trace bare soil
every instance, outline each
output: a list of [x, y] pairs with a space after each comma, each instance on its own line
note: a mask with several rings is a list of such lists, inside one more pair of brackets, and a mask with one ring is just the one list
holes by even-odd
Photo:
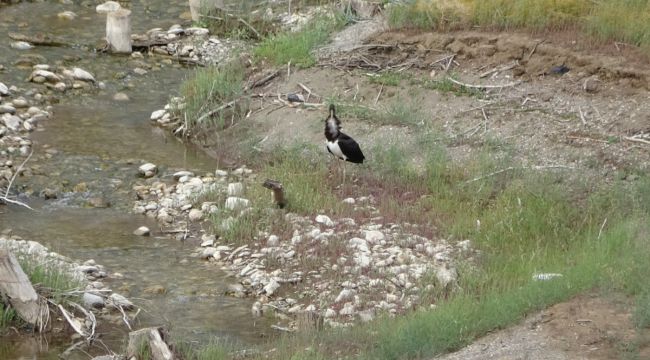
[[[212, 145], [211, 150], [222, 154], [234, 154], [230, 149], [246, 146], [266, 151], [291, 142], [323, 143], [322, 127], [326, 114], [325, 106], [289, 106], [281, 99], [288, 93], [303, 93], [309, 103], [324, 103], [328, 100], [383, 111], [400, 102], [409, 104], [425, 114], [426, 124], [440, 130], [442, 139], [453, 160], [462, 161], [478, 155], [487, 143], [529, 166], [564, 166], [576, 174], [599, 181], [615, 178], [635, 181], [637, 173], [648, 171], [650, 162], [650, 66], [647, 55], [632, 47], [612, 44], [589, 44], [569, 33], [559, 33], [534, 36], [516, 33], [455, 32], [451, 33], [418, 33], [390, 32], [375, 23], [373, 31], [359, 30], [366, 38], [349, 40], [344, 47], [331, 45], [320, 53], [320, 66], [305, 70], [291, 70], [258, 91], [266, 96], [253, 102], [250, 117], [226, 130], [218, 145]], [[650, 358], [649, 330], [635, 330], [630, 320], [631, 305], [625, 301], [590, 295], [582, 295], [527, 318], [523, 323], [489, 335], [457, 353], [445, 356], [440, 359], [591, 359]], [[418, 128], [401, 124], [380, 124], [372, 118], [364, 119], [349, 116], [342, 118], [344, 130], [360, 142], [372, 169], [374, 147], [392, 143], [412, 147], [414, 161], [418, 160], [417, 139]], [[456, 96], [457, 91], [445, 92], [425, 87], [425, 81], [441, 81], [450, 76], [466, 84], [496, 86], [486, 89], [484, 97]], [[397, 86], [382, 85], [372, 81], [372, 74], [388, 71], [404, 75]], [[562, 64], [570, 69], [566, 74], [554, 74], [552, 68]], [[299, 84], [304, 85], [313, 92], [308, 93]], [[356, 31], [348, 29], [348, 37]], [[358, 168], [356, 174], [366, 170]]]

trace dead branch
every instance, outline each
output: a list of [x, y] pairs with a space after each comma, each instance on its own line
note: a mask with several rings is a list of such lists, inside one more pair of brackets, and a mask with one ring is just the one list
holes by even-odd
[[380, 88], [380, 90], [377, 95], [375, 99], [374, 104], [376, 106], [379, 99], [382, 93], [383, 89], [383, 83]]
[[275, 180], [268, 179], [261, 185], [264, 187], [273, 191], [273, 196], [275, 201], [279, 208], [284, 208], [286, 205], [286, 200], [284, 194], [284, 190], [283, 186], [280, 182]]
[[28, 205], [16, 200], [12, 200], [8, 198], [11, 187], [13, 183], [27, 161], [31, 158], [33, 154], [33, 150], [32, 149], [27, 157], [20, 165], [12, 176], [10, 180], [4, 195], [0, 200], [2, 200], [5, 202], [14, 204], [22, 206], [34, 211], [34, 209], [29, 206]]
[[548, 166], [543, 166], [521, 167], [510, 167], [506, 168], [484, 175], [480, 176], [464, 182], [463, 184], [466, 184], [474, 182], [506, 172], [518, 169], [521, 170], [534, 170], [557, 169], [574, 169], [576, 168], [564, 165], [546, 165]]
[[78, 319], [68, 312], [62, 305], [58, 304], [57, 306], [61, 313], [75, 332], [85, 338], [88, 338], [89, 334], [85, 331], [84, 332], [83, 326]]
[[485, 89], [498, 89], [515, 86], [521, 83], [521, 81], [518, 81], [501, 85], [478, 85], [463, 83], [454, 79], [450, 77], [447, 77], [448, 80], [458, 85], [463, 86], [468, 88]]
[[544, 40], [539, 41], [535, 44], [530, 52], [527, 57], [527, 60], [531, 60], [530, 59], [535, 52], [538, 46], [545, 42], [546, 40], [547, 39], [542, 39]]
[[123, 317], [122, 316], [123, 321], [127, 326], [130, 331], [132, 331], [133, 330], [128, 320], [128, 318], [124, 310], [121, 305], [118, 304], [117, 303], [115, 307], [119, 310]]
[[585, 127], [587, 124], [587, 120], [586, 122], [585, 116], [580, 106], [578, 107], [579, 113], [579, 115], [582, 123]]
[[603, 232], [603, 231], [608, 219], [606, 218], [605, 218], [599, 230], [598, 236], [597, 239], [600, 240], [601, 236]]
[[637, 142], [645, 144], [650, 144], [650, 141], [648, 140], [647, 140], [633, 136], [634, 137], [624, 137], [625, 140], [633, 142]]
[[217, 113], [227, 108], [234, 106], [235, 104], [239, 99], [239, 98], [236, 99], [231, 101], [218, 107], [218, 108], [212, 110], [202, 115], [198, 118], [197, 123], [201, 123], [203, 121], [207, 118], [212, 116]]
[[479, 75], [479, 78], [483, 78], [488, 76], [494, 73], [498, 73], [504, 71], [510, 70], [518, 65], [518, 63], [515, 59], [512, 63], [496, 67]]
[[68, 302], [69, 304], [84, 314], [91, 323], [90, 333], [86, 339], [88, 340], [86, 341], [91, 341], [95, 334], [95, 330], [97, 323], [96, 319], [93, 313], [89, 311], [88, 311], [80, 305], [76, 303], [69, 301]]
[[244, 91], [248, 91], [254, 88], [259, 87], [264, 85], [276, 77], [280, 74], [280, 70], [274, 70], [264, 75], [258, 79], [256, 79], [252, 80], [250, 84], [249, 84], [244, 87]]

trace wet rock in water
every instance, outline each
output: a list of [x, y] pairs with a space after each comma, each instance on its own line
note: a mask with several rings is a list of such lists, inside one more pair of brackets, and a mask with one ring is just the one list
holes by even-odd
[[85, 292], [84, 293], [82, 298], [83, 302], [83, 303], [86, 308], [103, 308], [105, 305], [103, 297], [91, 293]]
[[216, 236], [214, 235], [210, 235], [204, 234], [201, 238], [202, 242], [200, 246], [203, 247], [213, 246], [216, 240]]
[[11, 47], [17, 50], [28, 50], [33, 48], [33, 44], [32, 46], [30, 43], [22, 41], [18, 41], [11, 43]]
[[30, 76], [28, 80], [33, 82], [40, 83], [46, 82], [56, 83], [61, 81], [62, 80], [60, 76], [50, 71], [41, 69], [36, 69], [38, 70], [33, 71]]
[[160, 285], [153, 285], [144, 289], [144, 293], [151, 294], [165, 294], [166, 292], [166, 288]]
[[241, 284], [229, 284], [227, 287], [225, 294], [229, 296], [231, 296], [239, 298], [244, 298], [246, 295], [244, 286]]
[[158, 169], [156, 165], [152, 163], [146, 163], [142, 165], [141, 165], [138, 170], [139, 171], [139, 175], [145, 178], [149, 178], [154, 176], [158, 171]]
[[57, 191], [53, 189], [47, 188], [41, 192], [41, 196], [45, 198], [46, 199], [56, 199], [58, 195]]
[[13, 100], [12, 103], [15, 108], [27, 108], [29, 105], [28, 101], [25, 99], [21, 97]]
[[67, 90], [67, 85], [63, 82], [59, 82], [54, 85], [54, 89], [60, 92], [63, 92]]
[[190, 221], [199, 221], [202, 219], [204, 215], [202, 211], [198, 209], [191, 209], [188, 216]]
[[148, 73], [148, 71], [142, 68], [137, 67], [132, 71], [137, 75], [144, 75]]
[[114, 93], [113, 100], [118, 101], [129, 101], [130, 99], [127, 94], [126, 94], [122, 92], [119, 92], [115, 94]]
[[266, 294], [266, 295], [270, 296], [272, 295], [279, 289], [280, 285], [276, 280], [271, 279], [269, 282], [263, 289]]
[[107, 208], [111, 206], [110, 202], [103, 197], [91, 197], [93, 198], [89, 198], [87, 202], [88, 206], [95, 208]]
[[153, 111], [150, 117], [150, 120], [155, 121], [160, 119], [166, 114], [166, 110], [163, 109], [159, 110]]
[[14, 131], [18, 131], [22, 125], [22, 121], [20, 117], [9, 114], [4, 114], [1, 119], [5, 126], [11, 130]]
[[215, 170], [215, 175], [219, 177], [224, 177], [228, 176], [228, 172], [223, 170]]
[[89, 72], [80, 68], [76, 67], [72, 69], [72, 77], [76, 80], [91, 82], [96, 82], [96, 80], [94, 76]]
[[75, 19], [77, 16], [77, 14], [71, 11], [65, 11], [58, 13], [57, 16], [59, 19], [66, 20], [70, 21]]
[[117, 307], [121, 307], [128, 310], [134, 308], [134, 304], [125, 297], [121, 295], [116, 293], [112, 293], [109, 297], [109, 302], [110, 300], [111, 304]]
[[229, 210], [237, 210], [249, 207], [251, 202], [247, 199], [236, 197], [228, 197], [226, 200], [225, 204], [225, 208]]
[[8, 96], [10, 93], [9, 89], [4, 83], [0, 82], [0, 96]]
[[213, 247], [206, 247], [202, 252], [200, 256], [201, 258], [205, 260], [210, 258], [214, 256], [217, 251], [217, 249]]
[[145, 226], [141, 226], [133, 232], [134, 235], [141, 236], [150, 236], [150, 230], [149, 228]]

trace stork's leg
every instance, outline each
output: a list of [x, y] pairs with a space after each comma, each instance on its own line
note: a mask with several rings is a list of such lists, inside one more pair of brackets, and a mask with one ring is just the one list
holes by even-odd
[[342, 181], [343, 187], [345, 187], [346, 173], [346, 163], [345, 161], [341, 161], [343, 162], [342, 167], [343, 165], [343, 183]]

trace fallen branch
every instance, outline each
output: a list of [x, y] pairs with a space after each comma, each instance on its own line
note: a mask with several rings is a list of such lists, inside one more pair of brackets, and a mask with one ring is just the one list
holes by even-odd
[[16, 200], [12, 200], [8, 198], [9, 194], [9, 192], [13, 183], [27, 161], [31, 158], [33, 154], [33, 150], [32, 150], [27, 157], [20, 165], [15, 172], [10, 180], [4, 195], [0, 200], [2, 200], [8, 203], [10, 203], [22, 206], [34, 211], [35, 210], [28, 205]]
[[79, 321], [79, 320], [69, 313], [62, 305], [58, 304], [57, 306], [62, 314], [74, 331], [80, 335], [85, 338], [88, 338], [88, 333], [84, 331], [83, 326]]
[[515, 61], [514, 61], [510, 64], [504, 65], [497, 67], [494, 68], [479, 75], [480, 79], [488, 76], [494, 73], [496, 73], [509, 70], [517, 66], [519, 62]]
[[382, 93], [383, 89], [383, 83], [380, 88], [380, 90], [377, 95], [375, 99], [374, 104], [376, 106], [379, 99]]
[[632, 136], [634, 137], [624, 137], [625, 140], [633, 142], [637, 142], [645, 144], [650, 144], [650, 141], [648, 140], [643, 139], [636, 137]]
[[271, 80], [278, 76], [280, 72], [279, 70], [274, 70], [265, 75], [258, 79], [255, 79], [249, 84], [244, 87], [244, 91], [248, 91], [254, 88], [262, 86], [269, 82]]
[[574, 169], [576, 168], [564, 165], [546, 165], [548, 166], [543, 166], [521, 167], [522, 168], [514, 167], [510, 167], [506, 168], [484, 175], [480, 176], [464, 182], [463, 184], [466, 184], [474, 182], [506, 172], [518, 169], [521, 170], [534, 170], [557, 169]]
[[91, 323], [90, 333], [86, 339], [90, 342], [93, 338], [95, 334], [95, 331], [97, 323], [96, 319], [93, 313], [89, 311], [88, 311], [80, 305], [76, 303], [68, 301], [68, 303], [84, 314], [90, 321]]
[[506, 84], [500, 85], [479, 85], [469, 84], [463, 83], [454, 79], [450, 77], [446, 78], [455, 84], [469, 88], [484, 89], [494, 89], [510, 87], [515, 86], [521, 83], [521, 81], [518, 81]]
[[208, 112], [202, 115], [198, 118], [197, 123], [201, 123], [203, 121], [207, 118], [212, 116], [217, 113], [225, 109], [233, 106], [240, 99], [238, 98], [220, 106], [219, 107]]
[[530, 52], [527, 57], [527, 60], [531, 60], [530, 59], [535, 52], [538, 46], [545, 42], [546, 40], [547, 39], [542, 39], [544, 40], [539, 41], [535, 44]]

